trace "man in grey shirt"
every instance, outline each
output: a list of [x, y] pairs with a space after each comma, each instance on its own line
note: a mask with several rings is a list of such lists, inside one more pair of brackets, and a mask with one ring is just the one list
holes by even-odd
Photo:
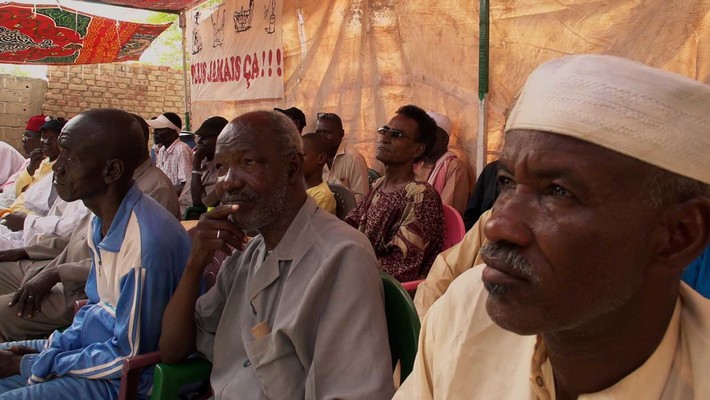
[[[303, 182], [302, 141], [292, 122], [276, 111], [246, 113], [232, 121], [218, 138], [215, 158], [220, 176], [216, 187], [222, 205], [204, 215], [196, 228], [192, 250], [184, 275], [164, 315], [160, 348], [164, 363], [179, 362], [196, 350], [213, 363], [211, 383], [217, 399], [241, 398], [256, 399], [332, 398], [347, 399], [389, 399], [393, 392], [393, 380], [384, 309], [383, 290], [373, 250], [365, 236], [318, 207], [306, 194]], [[217, 249], [233, 254], [222, 265], [214, 287], [198, 299], [201, 274]], [[244, 232], [253, 230], [260, 233], [248, 242]]]

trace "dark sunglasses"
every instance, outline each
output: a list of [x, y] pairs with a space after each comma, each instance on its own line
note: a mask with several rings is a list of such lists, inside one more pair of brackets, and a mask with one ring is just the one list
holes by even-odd
[[393, 129], [387, 126], [384, 126], [377, 129], [377, 133], [381, 135], [386, 135], [393, 139], [405, 138], [409, 137], [403, 132], [401, 130]]

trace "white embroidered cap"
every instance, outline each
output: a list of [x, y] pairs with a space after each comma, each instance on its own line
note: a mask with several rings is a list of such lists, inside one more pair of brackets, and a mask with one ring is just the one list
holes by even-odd
[[452, 121], [446, 116], [432, 111], [426, 112], [430, 117], [436, 121], [437, 125], [441, 128], [450, 136], [452, 131], [453, 125]]
[[505, 130], [535, 130], [571, 136], [635, 158], [678, 174], [710, 184], [710, 86], [683, 76], [647, 66], [634, 61], [607, 55], [573, 55], [549, 61], [532, 72], [508, 118]]

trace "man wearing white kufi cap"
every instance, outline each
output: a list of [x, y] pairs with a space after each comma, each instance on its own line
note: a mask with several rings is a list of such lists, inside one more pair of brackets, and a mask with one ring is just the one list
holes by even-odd
[[463, 216], [467, 204], [470, 185], [468, 171], [465, 163], [452, 152], [448, 150], [449, 139], [453, 126], [452, 121], [445, 115], [430, 111], [426, 113], [437, 122], [437, 133], [436, 142], [426, 157], [420, 162], [415, 164], [414, 169], [417, 180], [425, 181], [432, 185], [440, 195], [442, 203], [453, 207]]
[[615, 56], [581, 55], [555, 59], [532, 72], [508, 120], [498, 176], [502, 191], [483, 230], [490, 243], [482, 248], [483, 265], [472, 268], [455, 280], [445, 295], [434, 304], [424, 320], [414, 370], [394, 398], [401, 399], [503, 398], [507, 399], [701, 399], [710, 394], [710, 345], [710, 303], [679, 280], [684, 268], [710, 244], [710, 116], [710, 86]]

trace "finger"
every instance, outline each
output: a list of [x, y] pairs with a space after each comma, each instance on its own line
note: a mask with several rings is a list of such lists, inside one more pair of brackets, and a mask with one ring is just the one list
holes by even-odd
[[200, 218], [201, 223], [203, 221], [215, 219], [226, 219], [230, 214], [235, 212], [239, 210], [239, 205], [233, 204], [221, 204], [223, 205], [216, 206], [213, 210], [203, 214]]
[[27, 302], [26, 300], [23, 313], [23, 317], [24, 316], [31, 319], [34, 312], [34, 308], [35, 300], [33, 296], [28, 294], [27, 298]]
[[8, 305], [9, 306], [13, 306], [18, 303], [22, 295], [25, 291], [26, 290], [22, 287], [20, 287], [15, 293], [12, 298]]
[[[231, 222], [227, 220], [207, 220], [200, 223], [197, 228], [199, 232], [212, 232], [207, 234], [210, 238], [212, 236], [216, 237], [218, 231], [222, 231], [231, 234], [231, 236], [237, 237], [241, 240], [246, 237], [246, 234], [238, 227]], [[220, 234], [223, 235], [224, 233]]]

